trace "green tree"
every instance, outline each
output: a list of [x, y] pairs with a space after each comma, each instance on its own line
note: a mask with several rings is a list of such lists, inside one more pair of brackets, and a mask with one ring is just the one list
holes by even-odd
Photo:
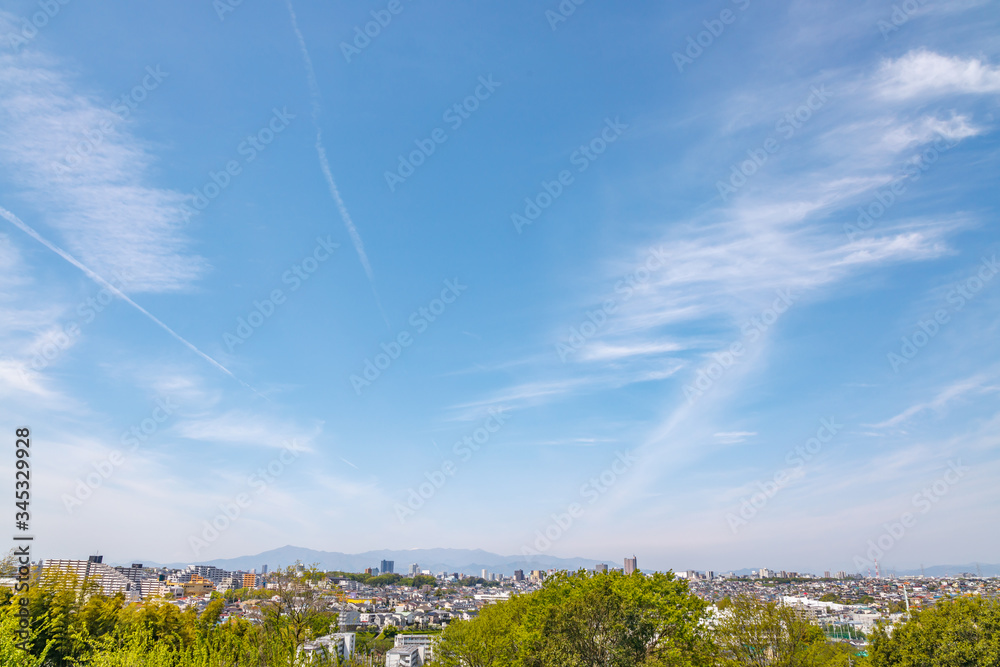
[[899, 624], [890, 631], [884, 627], [877, 628], [871, 639], [870, 658], [874, 667], [1000, 667], [1000, 601], [962, 598], [952, 601], [941, 601], [933, 607], [914, 612], [910, 621]]
[[200, 616], [198, 620], [199, 631], [203, 634], [209, 633], [215, 626], [218, 622], [225, 607], [224, 601], [220, 599], [213, 599], [206, 607]]
[[544, 667], [633, 667], [637, 665], [708, 665], [711, 648], [699, 627], [706, 605], [688, 592], [687, 583], [674, 578], [672, 574], [657, 574], [647, 577], [639, 573], [628, 576], [617, 572], [592, 574], [581, 570], [575, 573], [560, 573], [546, 580], [541, 590], [484, 608], [475, 621], [451, 623], [444, 633], [437, 654], [445, 665]]
[[732, 600], [732, 604], [716, 617], [713, 635], [720, 654], [721, 663], [728, 667], [809, 667], [822, 664], [819, 649], [812, 648], [817, 644], [823, 645], [827, 642], [820, 628], [800, 616], [794, 609], [771, 602], [763, 603], [747, 595], [740, 595]]
[[392, 584], [398, 584], [403, 578], [400, 574], [390, 573], [388, 574], [384, 574], [373, 577], [367, 580], [367, 585], [382, 587]]
[[530, 600], [528, 596], [517, 596], [508, 601], [484, 607], [476, 619], [469, 621], [452, 621], [442, 634], [442, 640], [435, 651], [435, 660], [443, 667], [499, 667], [517, 664], [520, 657], [527, 647], [527, 632], [523, 625]]

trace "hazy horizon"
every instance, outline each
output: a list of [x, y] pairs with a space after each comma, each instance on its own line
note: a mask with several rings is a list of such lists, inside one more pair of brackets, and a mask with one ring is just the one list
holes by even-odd
[[10, 447], [0, 461], [6, 489], [14, 489], [14, 429], [31, 428], [31, 527], [36, 555], [77, 558], [100, 552], [191, 564], [293, 544], [352, 554], [384, 548], [476, 548], [500, 554], [600, 559], [636, 554], [648, 567], [726, 571], [736, 568], [857, 572], [876, 556], [883, 572], [952, 563], [1000, 563], [1000, 532], [992, 529], [1000, 502], [1000, 281], [998, 213], [1000, 62], [996, 2], [944, 2], [762, 3], [738, 0], [691, 6], [560, 2], [448, 6], [397, 0], [370, 4], [204, 2], [194, 6], [61, 2], [48, 15], [38, 2], [12, 0], [0, 12], [0, 415]]

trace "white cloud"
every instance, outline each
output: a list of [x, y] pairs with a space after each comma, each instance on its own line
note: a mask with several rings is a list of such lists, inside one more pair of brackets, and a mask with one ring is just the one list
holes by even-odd
[[173, 429], [176, 434], [189, 439], [231, 445], [243, 445], [281, 448], [294, 444], [291, 448], [301, 451], [312, 451], [309, 445], [322, 431], [322, 427], [318, 424], [309, 431], [291, 423], [281, 423], [265, 417], [243, 411], [234, 410], [219, 415], [189, 419], [179, 422]]
[[878, 428], [893, 427], [905, 422], [916, 415], [927, 410], [940, 411], [946, 404], [971, 392], [984, 389], [985, 376], [979, 375], [974, 377], [954, 383], [944, 388], [931, 400], [913, 405], [902, 412], [887, 420], [872, 426]]
[[[204, 260], [187, 254], [189, 243], [182, 229], [184, 220], [180, 209], [187, 195], [150, 185], [148, 173], [154, 158], [143, 143], [130, 134], [129, 123], [89, 93], [80, 92], [63, 64], [27, 46], [15, 52], [0, 50], [0, 141], [0, 167], [39, 213], [46, 225], [59, 230], [66, 247], [99, 274], [109, 279], [116, 273], [126, 276], [125, 289], [130, 292], [159, 292], [185, 289], [205, 272]], [[66, 167], [68, 154], [77, 156], [69, 160], [79, 165]], [[11, 18], [0, 16], [0, 27]]]
[[932, 116], [925, 116], [914, 122], [897, 124], [886, 132], [882, 139], [882, 146], [891, 151], [900, 151], [934, 141], [938, 136], [951, 141], [957, 141], [983, 133], [984, 129], [973, 125], [969, 116], [953, 112], [950, 118], [942, 119]]
[[604, 361], [621, 359], [638, 355], [654, 355], [675, 352], [685, 349], [682, 345], [672, 342], [651, 342], [633, 346], [623, 345], [617, 345], [599, 342], [595, 342], [586, 346], [582, 352], [581, 358], [590, 361]]
[[876, 84], [879, 94], [890, 99], [907, 99], [924, 96], [968, 93], [975, 94], [1000, 93], [1000, 67], [995, 67], [976, 58], [965, 59], [955, 56], [947, 56], [923, 49], [914, 50], [895, 60], [884, 60], [880, 67]]
[[0, 358], [0, 394], [7, 398], [25, 398], [25, 394], [38, 398], [53, 400], [58, 397], [57, 393], [45, 386], [40, 375], [33, 372], [25, 362], [7, 358]]
[[746, 431], [736, 431], [732, 432], [723, 432], [715, 433], [714, 436], [721, 444], [738, 444], [744, 442], [747, 438], [758, 435], [756, 432]]
[[[662, 238], [642, 240], [664, 248], [669, 264], [657, 273], [646, 291], [636, 295], [607, 327], [617, 346], [637, 351], [657, 343], [666, 327], [681, 345], [693, 345], [676, 331], [693, 330], [703, 339], [708, 331], [730, 331], [716, 336], [718, 349], [740, 339], [741, 326], [773, 302], [779, 290], [789, 290], [796, 309], [825, 298], [869, 272], [894, 265], [931, 260], [952, 254], [948, 237], [970, 221], [956, 218], [882, 221], [875, 232], [849, 241], [842, 230], [843, 213], [872, 196], [872, 190], [890, 181], [902, 165], [900, 151], [942, 137], [955, 142], [985, 132], [958, 110], [946, 116], [925, 115], [913, 120], [897, 108], [887, 115], [885, 101], [872, 100], [869, 92], [877, 83], [900, 98], [930, 91], [984, 93], [1000, 89], [997, 73], [979, 63], [923, 53], [916, 53], [884, 66], [874, 78], [830, 82], [830, 88], [842, 91], [816, 132], [822, 140], [807, 144], [806, 169], [782, 170], [778, 164], [768, 165], [728, 201], [683, 224], [671, 226]], [[607, 511], [634, 501], [636, 493], [649, 488], [670, 468], [705, 454], [705, 450], [691, 446], [743, 382], [764, 372], [768, 363], [769, 334], [712, 388], [710, 399], [668, 407], [637, 452], [645, 464], [634, 473], [628, 489], [614, 490]], [[931, 66], [933, 86], [918, 87], [914, 72]]]

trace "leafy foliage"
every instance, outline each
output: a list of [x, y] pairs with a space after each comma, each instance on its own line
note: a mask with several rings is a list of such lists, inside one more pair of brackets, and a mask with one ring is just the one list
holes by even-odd
[[[193, 605], [183, 610], [164, 599], [126, 606], [122, 595], [110, 597], [98, 594], [93, 585], [57, 571], [36, 578], [27, 594], [0, 597], [0, 665], [16, 667], [296, 667], [297, 649], [304, 641], [328, 633], [337, 616], [325, 610], [308, 585], [309, 575], [290, 571], [276, 577], [279, 588], [268, 591], [272, 599], [260, 602], [261, 621], [258, 625], [236, 617], [222, 621], [226, 603], [220, 598], [211, 600], [199, 614]], [[18, 608], [26, 608], [31, 634], [24, 643], [18, 635]], [[312, 662], [313, 667], [324, 667], [323, 659]]]
[[[915, 613], [910, 621], [874, 632], [868, 659], [847, 643], [829, 641], [817, 626], [791, 608], [739, 596], [722, 600], [714, 612], [672, 574], [626, 575], [619, 572], [592, 574], [583, 571], [553, 575], [537, 592], [484, 607], [474, 620], [449, 623], [436, 648], [435, 664], [450, 667], [1000, 667], [1000, 602], [960, 598]], [[122, 596], [101, 596], [90, 583], [56, 572], [35, 580], [29, 593], [19, 596], [0, 589], [0, 664], [4, 667], [304, 667], [300, 645], [335, 629], [336, 617], [317, 595], [315, 571], [290, 568], [274, 577], [278, 586], [263, 593], [246, 591], [243, 599], [256, 610], [253, 621], [226, 615], [226, 599], [212, 598], [200, 612], [162, 600], [128, 605]], [[398, 630], [390, 625], [380, 634], [358, 633], [357, 648], [365, 665], [381, 664]], [[30, 635], [24, 643], [18, 635], [18, 610], [24, 608], [30, 622]], [[308, 667], [336, 667], [336, 656], [319, 656]]]
[[937, 667], [1000, 667], [1000, 602], [968, 599], [960, 599], [953, 601], [943, 601], [931, 608], [914, 612], [911, 621], [891, 629], [881, 628], [873, 634], [870, 654], [872, 667], [923, 667], [928, 664]]
[[485, 608], [475, 621], [451, 623], [444, 633], [439, 653], [442, 665], [478, 667], [512, 665], [528, 667], [597, 666], [618, 667], [665, 664], [678, 665], [711, 664], [704, 659], [711, 653], [697, 627], [704, 616], [705, 604], [688, 592], [686, 583], [675, 579], [672, 574], [656, 574], [651, 577], [635, 574], [627, 576], [618, 572], [594, 574], [581, 571], [573, 574], [562, 573], [548, 579], [539, 592]]

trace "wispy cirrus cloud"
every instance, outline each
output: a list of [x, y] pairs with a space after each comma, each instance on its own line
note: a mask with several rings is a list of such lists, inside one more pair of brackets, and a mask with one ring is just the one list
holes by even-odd
[[226, 412], [181, 420], [172, 430], [181, 437], [202, 442], [229, 445], [255, 446], [281, 449], [292, 443], [297, 451], [312, 451], [311, 444], [322, 432], [322, 426], [319, 422], [311, 428], [303, 428], [297, 424], [239, 410], [231, 410]]
[[744, 442], [749, 438], [757, 435], [757, 432], [747, 431], [735, 431], [731, 432], [723, 432], [715, 433], [714, 436], [719, 443], [724, 444], [738, 444]]
[[911, 147], [926, 144], [939, 137], [952, 141], [958, 141], [984, 133], [984, 129], [975, 125], [972, 121], [970, 116], [953, 112], [948, 118], [939, 118], [935, 116], [923, 116], [915, 121], [901, 124], [891, 122], [887, 128], [882, 140], [882, 146], [891, 151], [901, 151]]
[[[131, 276], [128, 286], [130, 292], [162, 292], [184, 290], [207, 271], [206, 261], [190, 252], [190, 242], [183, 229], [184, 219], [181, 208], [188, 195], [153, 184], [150, 172], [155, 158], [146, 144], [131, 133], [129, 120], [124, 120], [92, 92], [81, 87], [64, 63], [29, 46], [15, 50], [0, 47], [0, 167], [48, 228], [57, 229], [63, 245], [101, 275], [125, 274]], [[14, 31], [14, 16], [0, 11], [0, 34]], [[67, 166], [66, 155], [72, 153], [82, 156], [79, 166]]]
[[[803, 130], [803, 148], [808, 169], [782, 169], [780, 164], [767, 165], [748, 187], [693, 219], [672, 226], [655, 242], [670, 260], [608, 325], [599, 342], [610, 349], [653, 350], [666, 339], [693, 349], [701, 349], [691, 341], [715, 337], [717, 349], [707, 351], [705, 358], [739, 340], [744, 323], [770, 306], [778, 290], [790, 290], [796, 309], [828, 298], [866, 274], [895, 266], [938, 259], [954, 253], [950, 240], [956, 231], [977, 224], [964, 215], [885, 220], [873, 233], [851, 240], [841, 230], [845, 214], [854, 220], [856, 206], [869, 200], [912, 157], [910, 152], [941, 138], [956, 142], [986, 133], [966, 112], [953, 111], [948, 115], [923, 114], [906, 106], [909, 100], [964, 92], [984, 94], [996, 91], [995, 70], [976, 62], [917, 51], [867, 74], [860, 68], [827, 83], [838, 100], [821, 123]], [[691, 405], [677, 393], [679, 403], [668, 404], [637, 453], [645, 464], [634, 472], [629, 486], [614, 489], [607, 511], [632, 502], [667, 472], [706, 453], [695, 445], [712, 436], [704, 427], [718, 418], [718, 411], [743, 383], [767, 370], [772, 330], [758, 337], [755, 352], [742, 357], [738, 368], [728, 371], [708, 399]], [[938, 67], [934, 85], [917, 85], [912, 73], [925, 66]]]
[[985, 391], [990, 389], [986, 384], [987, 376], [981, 374], [951, 384], [943, 388], [930, 400], [915, 404], [889, 419], [871, 426], [878, 428], [896, 427], [904, 423], [913, 417], [928, 410], [941, 411], [947, 404], [971, 393]]

